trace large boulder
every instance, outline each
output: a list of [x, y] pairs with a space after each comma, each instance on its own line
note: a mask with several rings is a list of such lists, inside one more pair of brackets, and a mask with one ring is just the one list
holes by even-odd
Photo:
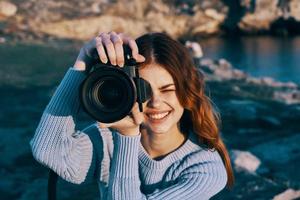
[[271, 29], [272, 25], [276, 24], [277, 21], [282, 21], [283, 28], [288, 28], [287, 25], [293, 21], [293, 23], [300, 23], [300, 1], [296, 0], [283, 1], [277, 0], [258, 0], [254, 1], [253, 9], [249, 3], [242, 3], [246, 1], [245, 0], [240, 4], [245, 7], [247, 11], [238, 24], [239, 28], [244, 31], [252, 33], [264, 31], [272, 31]]
[[16, 5], [13, 4], [7, 1], [0, 1], [0, 20], [5, 18], [10, 17], [15, 15], [17, 11], [17, 9]]
[[288, 189], [283, 192], [277, 195], [272, 199], [275, 200], [291, 200], [295, 199], [300, 198], [300, 190], [294, 191], [296, 190], [290, 189]]
[[255, 173], [259, 166], [260, 166], [261, 162], [259, 159], [249, 152], [237, 150], [232, 150], [230, 153], [234, 166], [235, 170], [240, 171], [242, 170], [251, 173]]
[[238, 26], [243, 30], [249, 32], [254, 32], [264, 30], [269, 30], [272, 22], [276, 20], [279, 16], [280, 11], [278, 7], [277, 6], [278, 0], [256, 0], [255, 10], [252, 14], [252, 12], [247, 12], [243, 17], [239, 23]]

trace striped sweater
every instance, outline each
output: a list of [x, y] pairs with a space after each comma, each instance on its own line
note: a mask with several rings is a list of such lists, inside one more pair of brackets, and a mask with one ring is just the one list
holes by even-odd
[[212, 151], [204, 148], [197, 144], [195, 134], [191, 132], [185, 143], [177, 149], [160, 160], [155, 160], [151, 158], [143, 147], [140, 141], [142, 135], [134, 136], [124, 136], [112, 129], [102, 129], [98, 127], [96, 123], [80, 131], [75, 130], [76, 117], [80, 109], [79, 94], [79, 87], [81, 83], [85, 78], [85, 74], [70, 68], [63, 79], [43, 114], [34, 136], [30, 142], [31, 147], [34, 158], [39, 162], [55, 171], [59, 176], [68, 181], [73, 183], [80, 184], [96, 179], [98, 184], [101, 200], [115, 199], [126, 200], [159, 200], [208, 199], [220, 191], [225, 187], [227, 180], [227, 176], [225, 168], [221, 158], [217, 151]]

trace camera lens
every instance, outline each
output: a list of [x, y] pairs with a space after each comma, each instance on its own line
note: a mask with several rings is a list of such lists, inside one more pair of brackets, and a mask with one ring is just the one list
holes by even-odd
[[128, 115], [137, 99], [136, 88], [133, 80], [123, 71], [115, 67], [105, 66], [101, 66], [91, 73], [81, 85], [81, 100], [83, 107], [87, 113], [100, 122], [107, 123], [111, 123], [119, 120], [123, 118]]
[[119, 107], [122, 101], [123, 102], [126, 98], [127, 100], [127, 95], [124, 93], [125, 89], [120, 83], [120, 81], [114, 80], [109, 78], [108, 80], [101, 80], [101, 82], [97, 84], [93, 92], [93, 95], [95, 99], [96, 99], [98, 104], [100, 104], [105, 108], [111, 110]]

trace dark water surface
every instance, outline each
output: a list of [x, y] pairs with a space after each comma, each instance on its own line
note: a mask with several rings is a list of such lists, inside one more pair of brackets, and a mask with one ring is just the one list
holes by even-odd
[[279, 37], [261, 36], [259, 37], [241, 37], [219, 38], [211, 38], [200, 41], [202, 47], [204, 52], [204, 57], [213, 58], [215, 59], [224, 58], [230, 61], [234, 67], [243, 70], [249, 74], [256, 77], [267, 76], [273, 77], [275, 79], [286, 82], [289, 81], [293, 81], [300, 85], [300, 37], [289, 37], [285, 38]]
[[[291, 81], [300, 84], [300, 37], [289, 37], [285, 38], [264, 36], [258, 37], [250, 37], [212, 38], [204, 39], [200, 42], [204, 52], [204, 57], [215, 59], [225, 58], [232, 63], [234, 67], [242, 70], [256, 77], [269, 76], [284, 82]], [[72, 65], [77, 55], [78, 50], [63, 44], [54, 46], [28, 45], [20, 44], [16, 45], [0, 44], [0, 84], [3, 85], [9, 84], [18, 87], [22, 87], [26, 85], [46, 85], [56, 78], [61, 77], [66, 69]]]
[[63, 45], [59, 46], [55, 46], [19, 44], [15, 45], [1, 44], [0, 47], [0, 87], [7, 85], [12, 87], [21, 88], [35, 86], [48, 86], [58, 82], [60, 77], [61, 79], [65, 70], [73, 64], [75, 59], [77, 55], [77, 51], [72, 48]]

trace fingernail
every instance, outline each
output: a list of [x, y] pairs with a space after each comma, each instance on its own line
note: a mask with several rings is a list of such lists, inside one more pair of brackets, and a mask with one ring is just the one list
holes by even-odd
[[139, 57], [144, 58], [145, 58], [143, 55], [139, 54], [138, 55]]
[[145, 61], [145, 57], [141, 55], [139, 55], [139, 59]]

